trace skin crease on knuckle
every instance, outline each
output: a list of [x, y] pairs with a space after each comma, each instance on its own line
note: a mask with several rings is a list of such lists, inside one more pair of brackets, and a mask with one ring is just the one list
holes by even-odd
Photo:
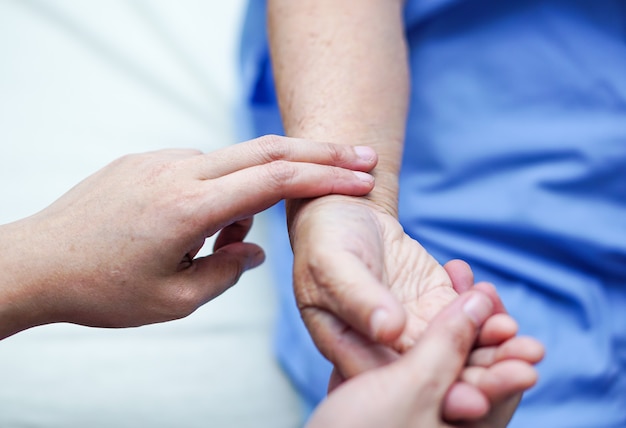
[[189, 169], [191, 154], [196, 152], [202, 153], [194, 150], [184, 151], [185, 156], [177, 155], [171, 151], [166, 150], [138, 154], [132, 154], [121, 158], [121, 167], [133, 171], [139, 182], [147, 186], [168, 185], [175, 181], [179, 181], [188, 175], [180, 172]]
[[294, 144], [285, 138], [271, 134], [260, 137], [256, 140], [257, 144], [256, 150], [267, 162], [271, 162], [289, 159], [292, 149], [290, 144]]
[[348, 152], [347, 147], [326, 144], [326, 149], [329, 153], [329, 157], [333, 165], [341, 166], [349, 164], [351, 157]]
[[260, 177], [258, 181], [260, 183], [266, 183], [273, 189], [279, 190], [280, 196], [283, 199], [286, 195], [286, 189], [290, 187], [295, 181], [298, 175], [298, 171], [294, 165], [287, 161], [281, 160], [273, 161], [265, 166], [264, 170], [267, 175], [267, 181]]
[[330, 174], [332, 175], [332, 179], [330, 181], [330, 188], [326, 190], [329, 193], [339, 193], [341, 186], [342, 185], [338, 183], [345, 183], [346, 179], [345, 172], [338, 168], [334, 168], [330, 170]]

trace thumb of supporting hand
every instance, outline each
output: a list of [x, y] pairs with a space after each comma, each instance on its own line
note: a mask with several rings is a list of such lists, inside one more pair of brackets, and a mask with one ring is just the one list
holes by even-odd
[[432, 321], [422, 337], [413, 349], [401, 359], [404, 369], [420, 379], [420, 383], [429, 385], [430, 393], [434, 399], [438, 400], [442, 398], [459, 375], [471, 350], [480, 328], [493, 311], [494, 307], [493, 303], [487, 295], [479, 291], [472, 290], [460, 296], [437, 315]]
[[200, 294], [204, 296], [203, 304], [218, 296], [236, 283], [244, 272], [258, 266], [264, 262], [265, 255], [261, 247], [251, 243], [237, 242], [225, 246], [216, 251], [211, 255], [193, 260], [196, 267], [194, 274], [196, 277], [197, 286], [200, 290]]

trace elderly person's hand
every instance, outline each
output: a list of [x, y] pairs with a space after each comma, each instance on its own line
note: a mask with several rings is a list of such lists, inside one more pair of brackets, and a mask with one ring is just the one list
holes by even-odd
[[[336, 366], [331, 384], [392, 362], [418, 342], [431, 320], [461, 292], [474, 285], [470, 267], [458, 260], [443, 267], [415, 240], [406, 234], [395, 217], [366, 198], [354, 198], [336, 195], [309, 201], [290, 201], [289, 208], [290, 229], [294, 254], [294, 285], [298, 304], [304, 321], [319, 349]], [[446, 420], [479, 420], [505, 400], [517, 403], [522, 392], [534, 383], [534, 377], [528, 377], [524, 371], [519, 377], [515, 373], [493, 385], [476, 374], [481, 372], [478, 367], [466, 372], [473, 375], [454, 385], [443, 404], [443, 414]], [[533, 346], [529, 356], [517, 340], [506, 347], [509, 357], [521, 358], [531, 364], [541, 358], [542, 351]], [[513, 337], [517, 327], [505, 321], [494, 333], [496, 337]], [[499, 302], [495, 312], [505, 314], [504, 307]]]

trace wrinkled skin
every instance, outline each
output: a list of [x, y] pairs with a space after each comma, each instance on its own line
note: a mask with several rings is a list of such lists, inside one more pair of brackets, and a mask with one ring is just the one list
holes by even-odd
[[[294, 282], [296, 298], [304, 320], [320, 350], [348, 377], [365, 369], [364, 361], [342, 353], [342, 349], [336, 347], [335, 323], [343, 322], [374, 341], [390, 345], [395, 351], [404, 352], [412, 346], [434, 316], [457, 296], [450, 279], [444, 268], [416, 241], [408, 236], [394, 217], [365, 199], [334, 197], [328, 197], [306, 202], [304, 208], [292, 213], [291, 232], [294, 255]], [[383, 325], [373, 325], [372, 316], [375, 310], [385, 310], [387, 315]]]

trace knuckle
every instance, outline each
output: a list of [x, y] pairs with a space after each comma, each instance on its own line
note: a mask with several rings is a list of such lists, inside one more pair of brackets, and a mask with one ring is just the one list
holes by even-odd
[[294, 164], [284, 160], [275, 160], [267, 165], [267, 172], [269, 176], [270, 181], [272, 185], [278, 188], [282, 187], [293, 182], [298, 173], [297, 169]]
[[257, 143], [261, 152], [266, 159], [270, 161], [274, 161], [286, 159], [288, 158], [291, 151], [290, 143], [287, 142], [285, 138], [277, 135], [270, 134], [261, 137], [257, 139]]
[[[202, 224], [203, 218], [198, 215], [198, 201], [200, 197], [200, 192], [194, 189], [186, 189], [180, 190], [170, 184], [174, 181], [169, 179], [163, 180], [158, 176], [163, 172], [151, 171], [153, 173], [144, 175], [142, 179], [137, 182], [145, 187], [152, 187], [151, 194], [146, 200], [150, 205], [146, 205], [143, 209], [143, 214], [152, 216], [154, 221], [158, 221], [164, 224], [176, 222], [184, 222], [186, 227], [192, 227], [196, 224]], [[162, 234], [167, 235], [167, 230], [161, 230]]]
[[200, 305], [200, 300], [197, 292], [194, 288], [178, 283], [167, 289], [162, 293], [160, 300], [160, 305], [165, 318], [173, 320], [183, 318], [194, 312]]
[[329, 174], [332, 185], [331, 193], [336, 192], [340, 183], [342, 184], [351, 179], [353, 179], [354, 175], [350, 175], [350, 178], [346, 178], [349, 177], [345, 174], [351, 174], [337, 167], [328, 167], [327, 172]]
[[328, 156], [330, 160], [333, 165], [343, 165], [348, 164], [352, 157], [349, 147], [335, 144], [326, 144], [326, 149]]
[[181, 318], [189, 315], [195, 311], [199, 305], [199, 300], [196, 295], [192, 290], [186, 290], [186, 293], [182, 294], [179, 298], [176, 306], [178, 314]]

